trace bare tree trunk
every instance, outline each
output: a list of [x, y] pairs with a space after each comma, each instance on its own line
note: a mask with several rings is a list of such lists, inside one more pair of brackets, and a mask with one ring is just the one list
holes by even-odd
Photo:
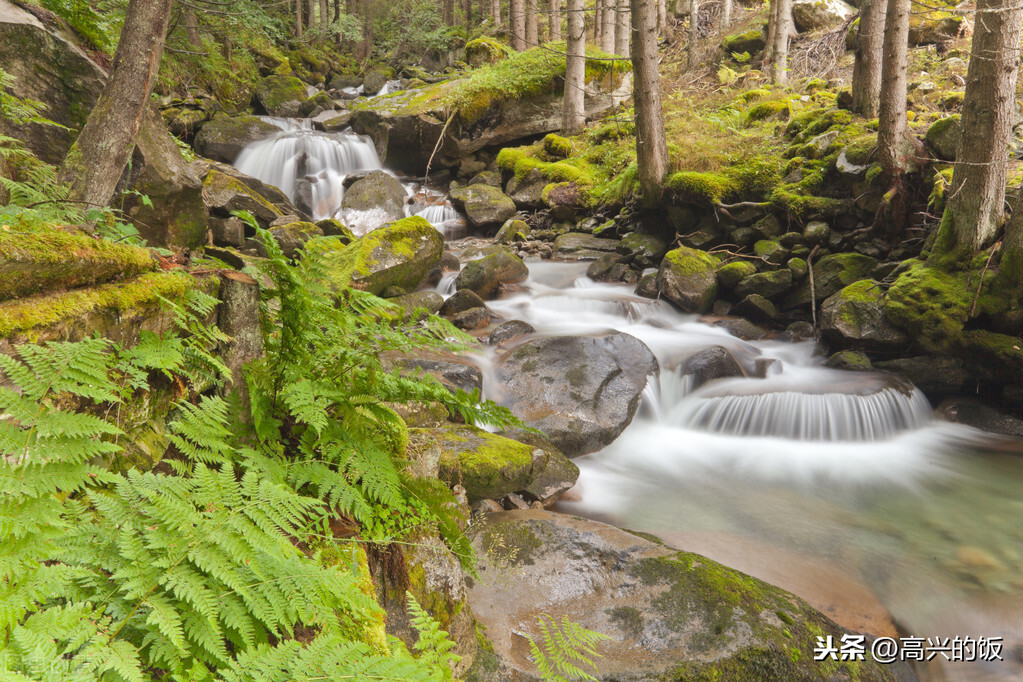
[[659, 36], [663, 36], [667, 31], [667, 0], [658, 0], [657, 9], [657, 30]]
[[319, 24], [321, 31], [325, 34], [330, 21], [330, 14], [328, 0], [319, 0], [319, 7], [320, 11], [319, 20]]
[[585, 33], [584, 0], [568, 0], [568, 13], [566, 59], [566, 70], [564, 90], [562, 132], [567, 135], [579, 134], [585, 126], [585, 90]]
[[60, 179], [70, 186], [69, 200], [104, 206], [110, 202], [117, 184], [133, 152], [137, 134], [150, 104], [150, 96], [158, 75], [173, 0], [130, 0], [108, 80], [77, 139], [69, 151], [60, 170]]
[[878, 142], [880, 163], [890, 182], [903, 173], [905, 166], [904, 154], [907, 125], [906, 105], [907, 89], [907, 60], [910, 0], [887, 0], [886, 22], [883, 40], [883, 57], [880, 100], [879, 105], [879, 123]]
[[698, 24], [699, 0], [690, 0], [691, 3], [689, 20], [690, 21], [687, 50], [688, 54], [688, 69], [695, 69], [699, 65], [698, 48]]
[[537, 4], [537, 0], [526, 0], [526, 16], [525, 37], [526, 49], [538, 46], [538, 27]]
[[[1008, 159], [1007, 148], [1012, 131], [1019, 55], [1020, 27], [1023, 22], [1023, 6], [1016, 0], [977, 0], [977, 12], [960, 124], [960, 136], [948, 201], [933, 253], [937, 256], [953, 255], [964, 261], [992, 242], [1002, 222]], [[1013, 247], [1019, 243], [1019, 235], [1010, 235]]]
[[295, 33], [296, 37], [301, 38], [303, 33], [303, 13], [302, 9], [303, 5], [303, 0], [294, 0], [295, 14], [295, 27], [296, 25]]
[[307, 27], [312, 30], [314, 29], [318, 30], [320, 26], [317, 20], [316, 11], [318, 0], [308, 0], [307, 7], [307, 15], [308, 19], [307, 23]]
[[340, 20], [341, 14], [341, 0], [334, 0], [334, 6], [333, 21], [336, 22]]
[[630, 23], [629, 0], [617, 0], [617, 5], [615, 15], [615, 46], [614, 53], [618, 55], [628, 55], [630, 51]]
[[881, 86], [883, 42], [886, 9], [884, 0], [863, 0], [860, 9], [860, 18], [855, 51], [855, 59], [852, 83], [852, 110], [869, 118], [878, 116]]
[[181, 22], [188, 42], [192, 47], [200, 47], [201, 41], [198, 29], [198, 23], [195, 10], [186, 6], [182, 6], [182, 18]]
[[722, 0], [722, 6], [719, 24], [719, 33], [723, 34], [731, 23], [732, 5], [732, 0]]
[[467, 27], [471, 27], [473, 23], [472, 8], [472, 0], [464, 0], [463, 5], [464, 25]]
[[454, 0], [444, 0], [443, 9], [443, 18], [445, 25], [452, 26], [455, 24], [454, 15]]
[[610, 53], [614, 53], [615, 47], [615, 10], [616, 0], [596, 0], [603, 3], [603, 8], [600, 49], [605, 52]]
[[510, 42], [512, 48], [516, 50], [521, 51], [525, 49], [525, 27], [524, 0], [509, 0], [509, 20]]
[[634, 36], [631, 52], [634, 77], [634, 94], [636, 125], [636, 145], [638, 174], [644, 206], [654, 206], [660, 197], [661, 186], [667, 173], [669, 163], [661, 103], [661, 92], [658, 65], [657, 0], [631, 0], [631, 23]]
[[603, 41], [603, 28], [604, 6], [603, 0], [595, 0], [594, 5], [595, 8], [594, 13], [593, 44], [602, 49]]
[[491, 15], [493, 19], [494, 27], [502, 25], [501, 12], [501, 0], [492, 0], [491, 5]]
[[769, 0], [769, 18], [766, 42], [761, 61], [761, 67], [767, 67], [773, 60], [773, 53], [777, 26], [778, 6], [779, 0]]
[[562, 37], [561, 30], [561, 0], [550, 0], [549, 29], [549, 42], [556, 42], [560, 41]]
[[792, 0], [776, 0], [777, 5], [776, 9], [777, 13], [773, 48], [772, 53], [772, 81], [781, 85], [787, 82], [787, 71], [788, 43], [791, 32], [792, 18]]

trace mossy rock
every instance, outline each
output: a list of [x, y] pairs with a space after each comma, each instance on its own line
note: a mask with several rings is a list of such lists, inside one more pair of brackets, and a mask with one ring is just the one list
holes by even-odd
[[376, 209], [382, 211], [386, 221], [393, 221], [398, 220], [404, 216], [404, 204], [407, 195], [405, 189], [399, 181], [391, 175], [382, 171], [374, 171], [353, 183], [345, 192], [341, 207], [348, 210], [365, 211]]
[[314, 223], [303, 221], [297, 221], [288, 224], [270, 229], [270, 233], [276, 240], [285, 256], [290, 258], [295, 256], [297, 251], [313, 238], [323, 235], [323, 231]]
[[736, 296], [741, 298], [755, 294], [768, 298], [777, 298], [791, 289], [793, 281], [792, 273], [789, 269], [771, 270], [750, 275], [739, 282], [735, 288]]
[[444, 239], [432, 225], [419, 216], [411, 216], [377, 229], [346, 246], [334, 237], [311, 241], [306, 247], [315, 257], [322, 259], [327, 271], [328, 282], [336, 291], [348, 286], [378, 295], [390, 287], [398, 287], [406, 291], [414, 290], [439, 260], [443, 252]]
[[314, 224], [321, 229], [323, 235], [339, 237], [344, 244], [349, 244], [355, 241], [357, 237], [352, 231], [339, 220], [331, 218], [327, 218], [318, 221]]
[[748, 122], [756, 122], [771, 118], [781, 118], [788, 115], [790, 111], [790, 104], [788, 100], [768, 100], [754, 105], [747, 110], [746, 117]]
[[664, 296], [688, 313], [704, 313], [708, 311], [716, 298], [718, 290], [717, 275], [718, 260], [707, 252], [685, 247], [680, 247], [667, 253], [660, 266], [657, 277], [658, 288]]
[[951, 274], [939, 268], [931, 267], [920, 261], [909, 261], [907, 269], [897, 278], [890, 288], [884, 303], [884, 315], [896, 326], [906, 332], [924, 350], [939, 352], [946, 351], [958, 340], [969, 317], [975, 291], [967, 283], [967, 275], [963, 273]]
[[573, 151], [572, 142], [568, 139], [555, 134], [549, 134], [543, 139], [544, 151], [550, 156], [558, 158], [567, 158], [571, 156]]
[[665, 190], [669, 191], [681, 200], [705, 205], [719, 203], [723, 200], [735, 196], [739, 188], [737, 183], [732, 179], [721, 173], [715, 172], [703, 172], [679, 171], [668, 176], [664, 184]]
[[203, 181], [204, 195], [209, 207], [226, 215], [236, 211], [247, 211], [252, 214], [264, 225], [283, 216], [282, 211], [267, 198], [238, 179], [213, 167]]
[[884, 311], [884, 290], [878, 282], [871, 280], [861, 280], [850, 285], [825, 300], [821, 307], [821, 329], [830, 342], [841, 348], [853, 348], [875, 350], [891, 350], [905, 347], [908, 343], [907, 337], [886, 318]]
[[[839, 253], [826, 256], [813, 263], [813, 290], [817, 301], [825, 299], [852, 283], [869, 278], [874, 268], [878, 263], [877, 259], [857, 253]], [[788, 308], [805, 305], [811, 301], [811, 287], [809, 277], [784, 299], [783, 305]]]
[[961, 132], [960, 117], [957, 113], [946, 118], [937, 119], [926, 131], [925, 140], [930, 148], [940, 159], [954, 162]]
[[482, 36], [466, 43], [465, 50], [466, 63], [471, 67], [476, 68], [490, 64], [494, 64], [506, 57], [508, 53], [504, 45], [492, 38], [486, 36]]
[[730, 54], [735, 53], [741, 54], [748, 53], [751, 57], [762, 51], [766, 45], [766, 40], [762, 32], [757, 29], [751, 29], [743, 33], [730, 35], [722, 40], [721, 46], [724, 51]]
[[864, 353], [860, 351], [846, 350], [842, 350], [831, 355], [824, 363], [828, 368], [839, 369], [849, 371], [871, 371], [873, 368], [870, 358]]
[[968, 364], [978, 372], [982, 378], [997, 385], [1010, 384], [1017, 384], [1023, 380], [1023, 340], [1019, 337], [986, 330], [970, 330], [962, 333], [958, 343], [958, 353], [968, 360]]
[[455, 189], [449, 195], [453, 203], [457, 208], [465, 213], [471, 226], [478, 229], [482, 229], [502, 224], [516, 214], [516, 206], [512, 199], [506, 195], [498, 188], [480, 184]]
[[468, 289], [484, 299], [490, 299], [495, 297], [503, 285], [521, 282], [528, 278], [529, 270], [520, 258], [505, 251], [500, 251], [467, 263], [455, 279], [456, 290]]
[[289, 117], [298, 117], [301, 105], [308, 97], [305, 83], [297, 77], [282, 75], [272, 75], [265, 78], [257, 85], [255, 96], [259, 103], [267, 113], [274, 116]]
[[375, 95], [387, 84], [387, 76], [382, 70], [374, 69], [367, 72], [363, 80], [363, 87], [366, 95]]
[[755, 265], [748, 261], [736, 260], [721, 265], [717, 271], [717, 278], [721, 285], [729, 289], [735, 288], [739, 281], [756, 273], [757, 269]]
[[499, 244], [508, 244], [525, 241], [529, 239], [531, 231], [529, 226], [525, 221], [513, 218], [506, 221], [498, 231], [495, 237], [495, 242]]

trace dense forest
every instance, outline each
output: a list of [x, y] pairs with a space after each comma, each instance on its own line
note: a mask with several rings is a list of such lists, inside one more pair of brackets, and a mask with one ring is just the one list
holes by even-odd
[[315, 0], [0, 0], [0, 680], [787, 680], [1011, 680], [1023, 675], [1023, 537], [1018, 526], [1023, 458], [1023, 100], [1017, 79], [1023, 6], [1000, 0]]

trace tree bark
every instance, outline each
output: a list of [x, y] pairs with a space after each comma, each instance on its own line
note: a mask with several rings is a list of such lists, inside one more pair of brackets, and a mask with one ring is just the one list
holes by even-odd
[[185, 33], [187, 42], [194, 47], [201, 47], [201, 42], [198, 27], [198, 21], [196, 15], [195, 10], [189, 7], [182, 7], [182, 18], [181, 22]]
[[860, 18], [855, 50], [855, 59], [852, 82], [853, 111], [861, 114], [867, 118], [874, 118], [878, 116], [881, 87], [883, 44], [886, 8], [883, 0], [863, 0], [860, 11]]
[[698, 46], [698, 26], [699, 0], [690, 0], [691, 4], [690, 8], [688, 42], [687, 48], [688, 56], [688, 69], [695, 69], [699, 65]]
[[495, 27], [502, 25], [501, 14], [501, 0], [491, 0], [490, 7], [490, 11], [493, 23]]
[[562, 39], [561, 24], [561, 0], [550, 0], [549, 29], [549, 42], [557, 42]]
[[249, 393], [243, 370], [246, 364], [264, 355], [263, 341], [259, 311], [260, 286], [254, 278], [241, 272], [227, 271], [220, 274], [220, 284], [219, 296], [221, 300], [217, 312], [217, 326], [232, 339], [219, 350], [224, 363], [231, 371], [231, 382], [223, 388], [224, 395], [237, 394], [241, 404], [241, 415], [243, 420], [249, 416]]
[[723, 35], [728, 27], [731, 23], [732, 5], [732, 0], [722, 0], [722, 6], [719, 24], [719, 34]]
[[103, 206], [110, 202], [118, 182], [134, 150], [135, 140], [150, 102], [150, 96], [158, 75], [173, 0], [130, 0], [107, 84], [89, 115], [85, 126], [68, 153], [61, 168], [60, 179], [70, 186], [69, 200]]
[[788, 77], [787, 71], [788, 43], [791, 32], [792, 18], [792, 0], [776, 0], [775, 32], [772, 53], [772, 81], [778, 84], [786, 84]]
[[526, 49], [538, 46], [538, 25], [537, 0], [526, 0], [526, 14], [525, 37]]
[[630, 0], [617, 0], [617, 4], [615, 14], [615, 44], [614, 53], [618, 55], [628, 55], [630, 52], [630, 17], [629, 4]]
[[585, 126], [584, 92], [585, 82], [585, 33], [584, 0], [569, 0], [568, 4], [567, 45], [566, 70], [564, 90], [562, 132], [567, 135], [578, 135]]
[[521, 51], [525, 49], [525, 27], [524, 0], [509, 0], [509, 20], [510, 42], [512, 48], [516, 50]]
[[443, 9], [443, 17], [445, 25], [452, 26], [455, 24], [454, 15], [454, 0], [444, 0]]
[[595, 0], [594, 5], [594, 16], [593, 39], [593, 44], [602, 49], [603, 41], [603, 28], [604, 6], [603, 0]]
[[906, 102], [907, 92], [907, 60], [910, 0], [888, 0], [883, 41], [883, 57], [880, 100], [879, 105], [879, 129], [878, 138], [879, 160], [886, 175], [890, 181], [903, 173], [905, 166], [904, 152], [907, 127]]
[[762, 67], [766, 67], [772, 62], [776, 31], [777, 27], [778, 5], [778, 0], [769, 0], [769, 19], [765, 46], [761, 62]]
[[307, 7], [307, 27], [312, 30], [313, 29], [319, 30], [321, 26], [317, 19], [316, 7], [318, 3], [318, 0], [308, 0]]
[[295, 34], [297, 38], [301, 38], [303, 33], [303, 13], [302, 8], [303, 4], [303, 0], [294, 0], [295, 14]]
[[616, 0], [596, 0], [603, 3], [603, 9], [600, 47], [602, 51], [609, 53], [614, 53], [615, 47], [615, 10]]
[[[1012, 131], [1023, 7], [1017, 0], [978, 0], [960, 127], [960, 136], [948, 201], [933, 253], [936, 259], [951, 255], [957, 259], [967, 259], [992, 242], [1003, 221], [1008, 156], [1007, 149]], [[1020, 235], [1009, 235], [1008, 246], [1019, 248]]]
[[657, 26], [658, 36], [663, 36], [667, 31], [667, 0], [658, 0], [657, 11]]
[[644, 206], [652, 207], [659, 200], [662, 183], [667, 173], [669, 161], [662, 113], [660, 81], [658, 67], [658, 41], [656, 0], [631, 0], [631, 23], [634, 36], [631, 52], [634, 77], [634, 96], [636, 123], [636, 145], [638, 174]]
[[319, 0], [319, 8], [320, 12], [319, 19], [319, 25], [322, 33], [326, 34], [327, 27], [330, 23], [330, 14], [328, 0]]

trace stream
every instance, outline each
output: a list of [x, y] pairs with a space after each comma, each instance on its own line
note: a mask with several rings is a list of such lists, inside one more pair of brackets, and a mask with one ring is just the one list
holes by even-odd
[[[584, 335], [619, 330], [641, 339], [659, 360], [661, 374], [650, 378], [635, 420], [615, 442], [601, 451], [575, 459], [582, 472], [578, 483], [556, 509], [657, 535], [672, 546], [704, 555], [794, 592], [845, 627], [879, 636], [1003, 638], [1002, 662], [945, 663], [941, 657], [917, 669], [923, 680], [1003, 680], [1023, 678], [1023, 498], [1023, 458], [985, 450], [983, 433], [933, 418], [931, 405], [919, 391], [881, 375], [826, 369], [809, 342], [743, 341], [693, 315], [683, 314], [666, 302], [640, 298], [626, 285], [596, 283], [584, 276], [588, 263], [527, 260], [530, 278], [508, 296], [488, 303], [498, 321], [525, 320], [541, 335]], [[354, 133], [317, 133], [308, 122], [275, 119], [282, 132], [247, 148], [235, 163], [240, 170], [281, 188], [293, 200], [307, 185], [315, 218], [337, 217], [359, 234], [380, 224], [374, 216], [342, 209], [344, 176], [382, 168], [371, 141]], [[421, 214], [450, 240], [463, 236], [465, 223], [441, 192], [402, 178], [408, 194], [405, 215]], [[718, 380], [697, 388], [677, 369], [692, 353], [711, 346], [727, 347], [748, 376]], [[491, 366], [499, 350], [484, 345], [474, 356], [484, 373], [484, 396], [501, 403], [502, 393]], [[453, 276], [437, 285], [442, 295], [453, 293]]]

